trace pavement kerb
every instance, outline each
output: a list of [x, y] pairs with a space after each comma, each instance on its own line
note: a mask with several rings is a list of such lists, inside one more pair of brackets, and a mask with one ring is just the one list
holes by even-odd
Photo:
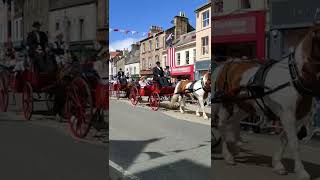
[[131, 174], [130, 172], [126, 171], [121, 167], [115, 163], [113, 161], [109, 160], [109, 180], [139, 180], [141, 179]]

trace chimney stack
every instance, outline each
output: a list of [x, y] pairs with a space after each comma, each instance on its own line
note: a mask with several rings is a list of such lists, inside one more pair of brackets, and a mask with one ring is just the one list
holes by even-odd
[[188, 23], [189, 25], [188, 19], [185, 14], [184, 12], [180, 11], [179, 14], [179, 16], [175, 16], [174, 19], [175, 30], [174, 35], [175, 35], [175, 39], [177, 39], [182, 35], [187, 33], [188, 27]]

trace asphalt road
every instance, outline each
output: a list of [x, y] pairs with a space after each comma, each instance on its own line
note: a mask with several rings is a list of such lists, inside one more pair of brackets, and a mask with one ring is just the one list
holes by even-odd
[[[45, 116], [42, 114], [34, 115], [31, 121], [27, 121], [23, 120], [20, 105], [16, 106], [10, 105], [8, 113], [0, 113], [0, 140], [1, 144], [0, 151], [0, 179], [7, 180], [19, 180], [23, 179], [42, 180], [68, 180], [72, 179], [83, 180], [106, 180], [108, 175], [107, 165], [108, 161], [107, 141], [93, 137], [89, 137], [85, 140], [77, 140], [71, 136], [66, 124], [55, 121], [55, 117]], [[39, 104], [35, 106], [39, 110], [44, 110], [45, 104]]]
[[110, 133], [109, 138], [110, 140], [109, 159], [118, 165], [129, 173], [134, 175], [140, 179], [165, 180], [211, 180], [210, 173], [211, 163], [210, 156], [211, 152], [210, 139], [210, 126], [176, 119], [170, 116], [165, 115], [161, 110], [156, 112], [151, 111], [150, 108], [144, 108], [138, 107], [134, 108], [127, 103], [114, 100], [110, 100]]
[[[286, 150], [285, 155], [283, 162], [288, 171], [288, 175], [281, 176], [273, 172], [271, 166], [271, 159], [274, 152], [278, 149], [280, 142], [279, 137], [275, 135], [257, 134], [253, 134], [243, 133], [243, 139], [248, 142], [243, 145], [241, 154], [236, 158], [237, 164], [236, 166], [230, 166], [225, 163], [222, 157], [221, 152], [221, 147], [213, 149], [213, 160], [212, 164], [213, 174], [214, 180], [296, 180], [297, 178], [294, 172], [294, 162], [292, 158], [292, 154], [290, 150]], [[320, 158], [319, 154], [320, 150], [320, 139], [314, 139], [306, 144], [301, 144], [300, 150], [303, 162], [306, 169], [310, 174], [313, 179], [320, 179]]]

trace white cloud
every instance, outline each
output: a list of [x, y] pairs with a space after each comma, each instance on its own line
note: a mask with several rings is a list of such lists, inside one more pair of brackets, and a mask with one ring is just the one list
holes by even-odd
[[139, 40], [137, 39], [132, 38], [128, 38], [126, 39], [120, 40], [112, 42], [111, 41], [109, 47], [110, 51], [123, 50], [124, 48], [128, 48], [130, 51], [131, 47], [131, 44], [135, 43]]

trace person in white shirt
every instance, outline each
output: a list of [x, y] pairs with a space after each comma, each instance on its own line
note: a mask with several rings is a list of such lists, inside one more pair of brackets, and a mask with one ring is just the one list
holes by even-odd
[[144, 76], [142, 76], [139, 81], [139, 84], [141, 88], [147, 85], [146, 81]]

